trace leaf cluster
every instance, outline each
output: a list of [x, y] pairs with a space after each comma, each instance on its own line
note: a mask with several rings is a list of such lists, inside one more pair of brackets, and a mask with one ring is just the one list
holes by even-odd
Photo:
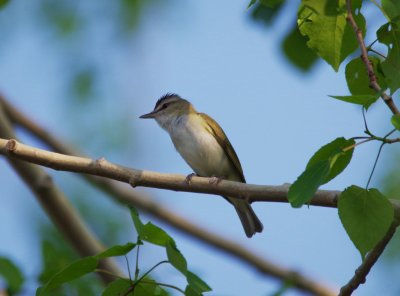
[[[83, 258], [77, 260], [58, 271], [53, 274], [44, 285], [38, 288], [36, 292], [37, 296], [53, 295], [54, 290], [62, 285], [73, 281], [86, 275], [96, 272], [101, 272], [108, 273], [107, 271], [99, 269], [99, 264], [101, 260], [112, 257], [125, 256], [134, 249], [139, 253], [139, 248], [146, 242], [165, 248], [167, 260], [159, 262], [149, 270], [140, 275], [139, 264], [137, 260], [134, 280], [129, 274], [129, 278], [124, 278], [114, 275], [117, 279], [109, 284], [102, 292], [102, 296], [127, 295], [146, 296], [157, 295], [161, 296], [169, 294], [164, 287], [168, 287], [176, 290], [187, 296], [201, 296], [205, 292], [211, 291], [210, 287], [194, 273], [188, 269], [186, 260], [177, 247], [175, 241], [164, 230], [150, 222], [143, 224], [136, 209], [131, 208], [131, 216], [138, 235], [136, 243], [129, 242], [124, 245], [116, 245], [96, 255]], [[161, 283], [149, 278], [149, 274], [160, 265], [166, 263], [168, 263], [186, 277], [187, 283], [185, 290], [179, 288], [169, 284]]]

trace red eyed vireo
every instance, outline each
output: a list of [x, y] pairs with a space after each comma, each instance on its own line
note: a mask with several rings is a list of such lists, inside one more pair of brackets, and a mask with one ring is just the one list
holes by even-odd
[[[197, 175], [205, 177], [216, 177], [228, 180], [236, 181], [245, 183], [242, 167], [235, 151], [221, 127], [210, 117], [206, 114], [197, 112], [191, 103], [175, 94], [166, 94], [158, 100], [153, 111], [147, 114], [140, 116], [140, 118], [154, 118], [160, 126], [168, 132], [176, 149], [187, 163], [194, 171]], [[262, 224], [247, 201], [224, 196], [234, 207], [240, 219], [247, 237], [252, 237], [256, 232], [260, 232], [264, 229]]]

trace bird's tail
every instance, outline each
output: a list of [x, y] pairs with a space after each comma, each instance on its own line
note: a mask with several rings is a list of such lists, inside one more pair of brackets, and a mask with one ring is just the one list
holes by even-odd
[[263, 226], [261, 222], [256, 215], [251, 206], [247, 201], [243, 200], [233, 199], [234, 198], [230, 199], [230, 200], [234, 206], [237, 213], [240, 219], [245, 232], [247, 237], [251, 238], [256, 232], [262, 232], [263, 228]]

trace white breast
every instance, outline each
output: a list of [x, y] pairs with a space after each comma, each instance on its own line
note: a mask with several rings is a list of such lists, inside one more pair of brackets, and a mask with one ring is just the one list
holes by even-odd
[[182, 117], [176, 122], [175, 126], [171, 129], [170, 134], [172, 140], [177, 150], [184, 159], [194, 171], [196, 173], [201, 176], [209, 176], [228, 177], [232, 171], [231, 164], [225, 153], [212, 134], [207, 131], [202, 123], [203, 118], [196, 114], [190, 114], [192, 115]]

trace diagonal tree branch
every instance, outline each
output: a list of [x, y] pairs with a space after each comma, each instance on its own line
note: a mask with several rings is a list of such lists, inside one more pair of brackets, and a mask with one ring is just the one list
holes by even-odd
[[361, 58], [366, 68], [370, 81], [370, 87], [380, 94], [381, 97], [385, 103], [389, 108], [393, 114], [400, 114], [398, 109], [394, 102], [392, 97], [385, 92], [378, 83], [377, 80], [376, 75], [374, 71], [373, 66], [368, 57], [368, 51], [365, 44], [362, 31], [358, 26], [354, 18], [352, 11], [352, 4], [351, 0], [346, 0], [347, 16], [347, 21], [352, 27], [355, 33], [357, 41], [359, 45], [361, 52]]
[[[171, 211], [152, 200], [150, 196], [129, 189], [112, 180], [84, 174], [83, 177], [91, 183], [111, 196], [117, 201], [123, 204], [132, 205], [147, 213], [189, 236], [223, 252], [243, 262], [261, 273], [272, 277], [284, 282], [289, 282], [293, 287], [310, 293], [314, 295], [336, 295], [335, 291], [328, 287], [291, 269], [285, 268], [258, 255], [254, 252], [235, 242], [205, 229], [191, 222], [185, 218]], [[23, 128], [34, 135], [51, 148], [60, 153], [74, 155], [79, 155], [79, 153], [54, 137], [46, 130], [39, 126], [23, 114], [0, 95], [0, 103], [3, 103], [5, 110], [13, 123]], [[331, 201], [327, 200], [323, 194], [314, 202], [327, 205], [336, 206], [336, 197], [333, 197]], [[277, 201], [283, 202], [285, 198], [281, 199], [280, 195], [284, 196], [288, 186], [282, 186], [282, 191], [276, 191]]]
[[[41, 168], [32, 164], [17, 159], [7, 158], [10, 164], [32, 192], [57, 228], [81, 256], [87, 256], [96, 254], [104, 250], [104, 246], [100, 243], [81, 219], [60, 190], [54, 184], [50, 176]], [[3, 110], [1, 102], [0, 103], [0, 136], [5, 137], [16, 137]], [[113, 260], [108, 259], [100, 261], [100, 267], [116, 275], [122, 275], [122, 272]], [[104, 283], [108, 283], [116, 279], [100, 272], [99, 275]]]

